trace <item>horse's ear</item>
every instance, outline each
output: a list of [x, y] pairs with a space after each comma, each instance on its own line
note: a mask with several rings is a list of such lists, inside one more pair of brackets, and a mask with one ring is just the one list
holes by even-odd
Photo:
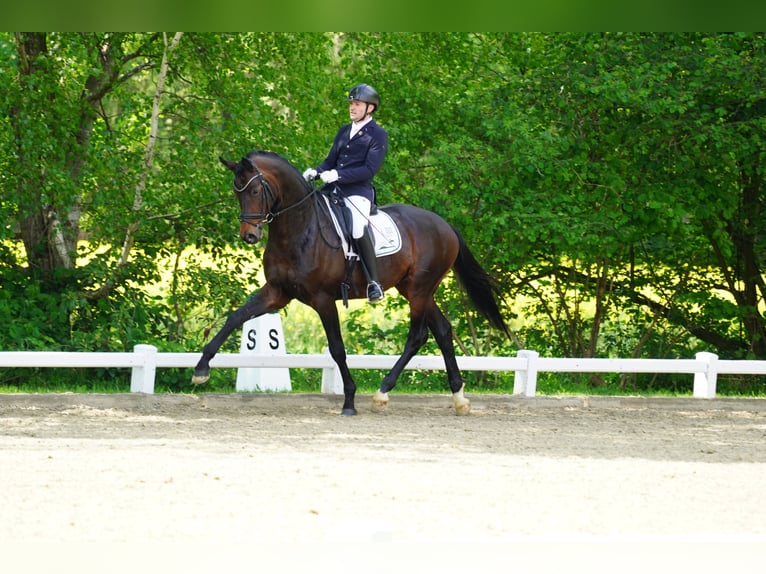
[[249, 167], [250, 168], [254, 170], [255, 166], [252, 160], [248, 156], [244, 156], [241, 161], [242, 164]]
[[234, 171], [236, 167], [236, 163], [225, 159], [221, 156], [219, 156], [219, 159], [223, 165], [225, 165], [229, 170]]

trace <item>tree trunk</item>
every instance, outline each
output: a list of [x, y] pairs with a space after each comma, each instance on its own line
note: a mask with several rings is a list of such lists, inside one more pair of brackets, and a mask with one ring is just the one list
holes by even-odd
[[[158, 135], [161, 100], [165, 90], [165, 83], [169, 67], [169, 57], [180, 41], [183, 33], [178, 31], [169, 44], [167, 34], [163, 32], [164, 48], [153, 103], [149, 132], [146, 146], [142, 171], [134, 191], [134, 196], [132, 209], [137, 218], [127, 226], [120, 257], [116, 267], [118, 272], [127, 265], [135, 239], [135, 234], [139, 227], [140, 223], [139, 215], [143, 206], [143, 196], [146, 186], [146, 182], [152, 167], [155, 147]], [[90, 299], [96, 299], [107, 296], [115, 286], [114, 278], [110, 278], [97, 289], [86, 293], [86, 297]]]
[[749, 342], [749, 351], [757, 358], [761, 359], [766, 357], [766, 334], [762, 315], [759, 310], [760, 295], [763, 285], [763, 281], [756, 250], [756, 236], [754, 230], [760, 219], [760, 192], [759, 179], [745, 176], [741, 202], [742, 216], [740, 225], [730, 226], [729, 232], [737, 251], [737, 258], [741, 263], [741, 274], [742, 288], [737, 297], [738, 303], [744, 314], [743, 322]]
[[[21, 233], [30, 269], [47, 277], [57, 269], [71, 269], [75, 267], [83, 199], [82, 176], [90, 141], [103, 99], [117, 84], [153, 66], [152, 62], [144, 62], [121, 75], [122, 67], [140, 53], [122, 54], [124, 34], [108, 34], [89, 44], [91, 60], [95, 63], [80, 92], [74, 117], [51, 119], [54, 99], [68, 96], [57, 91], [59, 69], [49, 56], [46, 33], [16, 33], [16, 43], [19, 60], [19, 98], [12, 110], [11, 119], [16, 141], [17, 158], [20, 171], [17, 190], [22, 215], [20, 219]], [[54, 168], [63, 187], [50, 184], [51, 172]], [[40, 151], [39, 142], [47, 138], [51, 143], [48, 152]], [[29, 136], [29, 126], [43, 134], [45, 138]]]
[[[10, 120], [13, 125], [16, 143], [16, 156], [21, 175], [18, 179], [17, 195], [22, 213], [20, 231], [30, 269], [47, 277], [57, 267], [71, 267], [71, 258], [67, 249], [67, 241], [55, 211], [43, 194], [45, 178], [45, 162], [43, 157], [38, 156], [35, 150], [26, 145], [25, 126], [37, 120], [33, 101], [30, 109], [26, 108], [20, 100], [12, 109]], [[48, 54], [46, 33], [16, 33], [20, 94], [33, 94], [35, 89], [34, 76], [42, 73], [39, 63], [41, 58]]]

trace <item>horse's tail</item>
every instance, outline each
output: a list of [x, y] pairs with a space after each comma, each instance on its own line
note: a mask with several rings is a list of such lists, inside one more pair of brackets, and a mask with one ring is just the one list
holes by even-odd
[[497, 300], [499, 293], [496, 281], [485, 271], [473, 255], [465, 241], [457, 230], [453, 228], [457, 236], [459, 244], [459, 250], [453, 269], [458, 279], [474, 305], [487, 319], [493, 326], [501, 330], [510, 338], [511, 333], [498, 307]]

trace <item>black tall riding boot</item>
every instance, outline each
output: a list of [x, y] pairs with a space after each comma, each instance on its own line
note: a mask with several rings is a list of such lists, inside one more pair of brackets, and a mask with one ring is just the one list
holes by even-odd
[[367, 295], [370, 303], [376, 303], [382, 301], [384, 297], [384, 292], [378, 279], [376, 256], [372, 239], [371, 232], [368, 225], [362, 237], [356, 240], [360, 256], [368, 279]]

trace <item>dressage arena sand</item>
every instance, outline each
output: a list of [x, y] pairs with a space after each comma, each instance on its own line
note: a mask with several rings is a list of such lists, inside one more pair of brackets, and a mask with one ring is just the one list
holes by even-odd
[[56, 395], [0, 395], [0, 561], [3, 572], [453, 572], [529, 572], [683, 571], [740, 572], [761, 570], [766, 556], [766, 400], [582, 397], [521, 397], [472, 395], [473, 414], [456, 418], [448, 395], [392, 395], [387, 414], [369, 412], [370, 396], [357, 397], [358, 417], [339, 417], [341, 396], [289, 394], [193, 395]]

